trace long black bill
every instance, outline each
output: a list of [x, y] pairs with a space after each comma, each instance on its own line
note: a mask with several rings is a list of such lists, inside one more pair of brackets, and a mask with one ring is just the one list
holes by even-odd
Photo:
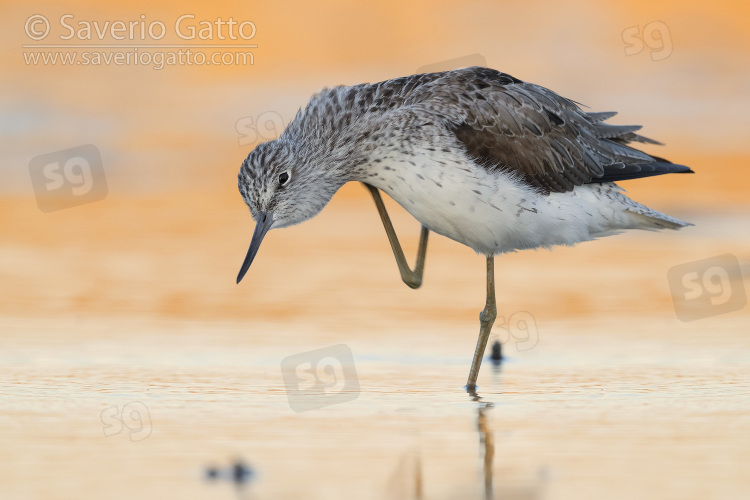
[[265, 212], [258, 212], [257, 223], [252, 238], [249, 249], [237, 277], [237, 283], [239, 284], [247, 272], [257, 253], [260, 245], [265, 235], [272, 225], [272, 214]]

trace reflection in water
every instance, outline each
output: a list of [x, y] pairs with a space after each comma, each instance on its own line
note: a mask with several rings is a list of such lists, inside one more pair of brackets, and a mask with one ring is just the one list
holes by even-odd
[[395, 471], [389, 482], [387, 499], [396, 500], [423, 500], [423, 490], [422, 467], [421, 458], [418, 452], [408, 452], [403, 454]]
[[[487, 412], [495, 406], [490, 402], [483, 402], [481, 396], [474, 390], [467, 390], [473, 401], [477, 403], [477, 429], [479, 433], [479, 441], [483, 457], [484, 499], [489, 500], [493, 499], [493, 475], [494, 445], [494, 436], [488, 422]], [[493, 344], [490, 359], [492, 361], [493, 371], [496, 377], [500, 372], [502, 360], [501, 343], [496, 340]]]
[[[495, 407], [494, 403], [486, 401], [474, 390], [467, 390], [472, 401], [477, 403], [477, 427], [481, 452], [483, 460], [483, 488], [485, 500], [491, 500], [495, 498], [495, 492], [493, 466], [495, 455], [495, 445], [494, 434], [490, 425], [490, 411]], [[543, 497], [543, 485], [546, 475], [546, 470], [540, 470], [537, 484], [528, 487], [514, 488], [501, 488], [502, 493], [497, 494], [499, 498], [518, 500], [519, 499], [538, 499]], [[498, 385], [501, 372], [503, 359], [500, 341], [494, 341], [492, 348], [492, 352], [490, 356], [494, 376]]]
[[487, 412], [493, 407], [492, 403], [484, 403], [480, 402], [478, 408], [478, 414], [477, 427], [480, 439], [480, 445], [482, 449], [483, 457], [484, 496], [486, 500], [491, 500], [493, 497], [493, 475], [494, 445], [494, 437], [488, 423]]
[[212, 481], [217, 480], [224, 480], [232, 482], [234, 484], [237, 497], [240, 500], [249, 500], [252, 498], [251, 493], [247, 487], [253, 477], [254, 473], [253, 469], [247, 466], [241, 459], [237, 459], [231, 466], [224, 468], [210, 466], [206, 468], [205, 474], [207, 479]]
[[[402, 456], [396, 469], [389, 482], [388, 493], [388, 499], [421, 500], [423, 496], [422, 463], [418, 452], [407, 452]], [[476, 391], [467, 389], [473, 401], [478, 403], [477, 412], [478, 410], [477, 429], [479, 434], [481, 451], [483, 456], [483, 468], [484, 496], [485, 500], [492, 500], [493, 496], [493, 480], [494, 436], [489, 424], [488, 413], [494, 406], [492, 402], [483, 402], [481, 397]]]
[[[493, 499], [493, 471], [494, 449], [494, 437], [488, 423], [487, 412], [495, 406], [490, 402], [483, 402], [481, 396], [476, 392], [476, 388], [466, 388], [472, 400], [478, 404], [477, 410], [478, 414], [477, 423], [477, 429], [479, 433], [479, 440], [483, 458], [484, 499], [489, 500]], [[497, 340], [493, 343], [490, 358], [493, 367], [493, 371], [496, 376], [500, 374], [502, 359], [501, 344]]]

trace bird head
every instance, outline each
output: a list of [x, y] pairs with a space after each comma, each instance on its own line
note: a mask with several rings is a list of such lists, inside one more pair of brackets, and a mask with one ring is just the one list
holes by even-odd
[[251, 264], [265, 235], [270, 229], [281, 228], [297, 224], [311, 218], [320, 212], [343, 183], [339, 181], [330, 169], [318, 168], [316, 164], [320, 162], [321, 158], [310, 155], [303, 156], [295, 153], [293, 145], [277, 139], [259, 145], [251, 152], [243, 163], [238, 176], [238, 185], [240, 192], [256, 223], [250, 246], [237, 278], [237, 284], [241, 281]]

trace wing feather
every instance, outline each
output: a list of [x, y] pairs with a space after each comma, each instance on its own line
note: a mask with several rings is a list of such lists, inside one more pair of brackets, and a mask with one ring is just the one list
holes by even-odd
[[488, 168], [499, 168], [514, 172], [529, 184], [544, 192], [566, 192], [585, 183], [608, 182], [673, 172], [689, 172], [689, 168], [647, 154], [630, 146], [630, 142], [659, 143], [634, 133], [642, 127], [635, 125], [612, 125], [603, 122], [617, 113], [611, 112], [585, 113], [576, 103], [540, 86], [524, 82], [491, 69], [474, 67], [433, 75], [414, 91], [409, 100], [422, 106], [446, 125], [469, 155]]

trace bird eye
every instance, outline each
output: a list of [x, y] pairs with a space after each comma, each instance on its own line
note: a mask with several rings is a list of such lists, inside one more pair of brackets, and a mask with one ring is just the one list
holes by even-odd
[[279, 175], [279, 186], [283, 186], [289, 182], [290, 176], [288, 172], [284, 172]]

